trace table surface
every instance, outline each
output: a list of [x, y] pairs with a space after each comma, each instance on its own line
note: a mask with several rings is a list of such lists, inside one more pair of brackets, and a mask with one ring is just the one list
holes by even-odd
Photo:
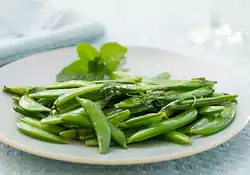
[[[212, 9], [220, 9], [225, 21], [234, 27], [241, 30], [249, 37], [250, 21], [246, 19], [250, 14], [248, 8], [250, 4], [247, 0], [230, 1], [202, 0], [177, 1], [163, 0], [156, 0], [152, 1], [146, 0], [94, 0], [90, 1], [84, 0], [74, 0], [76, 1], [64, 2], [60, 1], [62, 5], [68, 6], [73, 8], [87, 17], [96, 19], [103, 23], [107, 30], [106, 41], [117, 41], [127, 45], [140, 45], [157, 47], [173, 51], [180, 54], [192, 56], [201, 59], [207, 59], [218, 64], [223, 64], [234, 71], [240, 67], [243, 75], [249, 73], [250, 52], [248, 40], [241, 45], [233, 45], [222, 48], [216, 48], [209, 45], [195, 45], [187, 39], [188, 31], [198, 24], [206, 22]], [[58, 174], [62, 175], [71, 174], [76, 175], [80, 174], [91, 175], [117, 175], [124, 174], [128, 175], [141, 174], [145, 175], [182, 174], [200, 174], [219, 175], [224, 174], [231, 175], [235, 174], [242, 175], [249, 174], [250, 170], [250, 125], [247, 125], [239, 134], [232, 139], [216, 148], [210, 150], [196, 155], [180, 159], [160, 163], [130, 166], [97, 166], [66, 163], [42, 158], [19, 151], [0, 143], [0, 175], [12, 174], [39, 175], [43, 174], [47, 175]]]

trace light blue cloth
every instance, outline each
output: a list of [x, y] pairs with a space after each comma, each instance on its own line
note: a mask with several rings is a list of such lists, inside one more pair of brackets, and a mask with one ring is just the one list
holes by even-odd
[[87, 42], [92, 44], [94, 43], [101, 42], [105, 32], [104, 28], [101, 24], [97, 23], [83, 24], [85, 23], [77, 23], [73, 24], [51, 31], [42, 33], [38, 35], [34, 35], [26, 36], [12, 40], [10, 42], [0, 46], [0, 66], [8, 63], [14, 60], [36, 53], [52, 49], [70, 46], [75, 45], [81, 42]]

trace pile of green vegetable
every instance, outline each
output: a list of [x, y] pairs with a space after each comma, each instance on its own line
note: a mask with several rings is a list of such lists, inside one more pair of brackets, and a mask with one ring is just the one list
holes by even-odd
[[165, 72], [153, 77], [143, 77], [132, 74], [122, 70], [121, 65], [124, 60], [127, 49], [117, 43], [106, 43], [98, 51], [89, 44], [84, 43], [77, 45], [77, 51], [80, 59], [72, 63], [63, 69], [57, 76], [57, 82], [46, 86], [14, 87], [10, 87], [4, 86], [3, 91], [14, 94], [13, 98], [13, 110], [21, 115], [17, 127], [23, 133], [32, 137], [42, 140], [55, 143], [67, 143], [71, 140], [82, 140], [86, 146], [93, 147], [98, 147], [101, 154], [108, 152], [110, 146], [119, 145], [126, 150], [128, 144], [144, 141], [150, 139], [155, 139], [167, 141], [180, 144], [191, 144], [191, 135], [198, 135], [205, 136], [214, 134], [223, 130], [233, 121], [236, 111], [236, 101], [237, 95], [233, 95], [225, 93], [215, 93], [214, 86], [217, 82], [208, 80], [204, 78], [193, 78], [189, 80], [171, 80], [169, 73]]

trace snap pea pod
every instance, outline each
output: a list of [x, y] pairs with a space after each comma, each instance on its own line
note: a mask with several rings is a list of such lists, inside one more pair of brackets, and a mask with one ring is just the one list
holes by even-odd
[[59, 133], [60, 136], [69, 140], [72, 140], [77, 138], [77, 130], [75, 129], [68, 129], [70, 130], [63, 131]]
[[139, 106], [143, 104], [143, 97], [139, 96], [135, 97], [132, 97], [124, 100], [114, 105], [115, 108], [130, 108]]
[[72, 91], [76, 89], [54, 89], [52, 90], [47, 90], [41, 91], [34, 93], [29, 94], [30, 97], [36, 99], [42, 98], [46, 98], [55, 99], [59, 97], [59, 96]]
[[41, 121], [42, 124], [61, 124], [65, 122], [58, 116], [54, 115], [52, 116], [48, 116], [47, 118], [43, 118]]
[[184, 110], [193, 107], [198, 107], [210, 105], [214, 105], [223, 103], [232, 101], [236, 99], [238, 95], [221, 95], [223, 96], [209, 97], [196, 99], [188, 100], [179, 100], [175, 101], [169, 105], [169, 108], [173, 110]]
[[200, 118], [199, 118], [193, 122], [188, 125], [177, 129], [177, 131], [178, 131], [184, 134], [190, 135], [194, 134], [193, 131], [193, 129], [198, 128], [196, 127], [200, 128], [198, 127], [203, 126], [209, 123], [214, 120], [214, 119], [220, 115], [219, 111], [218, 113], [214, 113], [204, 116], [203, 116]]
[[173, 111], [167, 109], [165, 110], [167, 111], [163, 110], [157, 113], [151, 113], [137, 117], [132, 118], [119, 124], [119, 127], [123, 129], [132, 128], [138, 128], [143, 127], [150, 126], [154, 124], [158, 123], [164, 120], [169, 117], [169, 116], [173, 114]]
[[108, 116], [107, 117], [108, 121], [113, 124], [116, 125], [117, 125], [126, 120], [130, 115], [130, 111], [128, 109], [120, 112], [116, 112], [118, 113]]
[[134, 80], [134, 83], [140, 82], [142, 79], [142, 77], [140, 76], [135, 75], [131, 73], [120, 71], [116, 71], [114, 72], [110, 75], [110, 79], [112, 80], [119, 79], [130, 79]]
[[162, 140], [165, 140], [169, 141], [173, 143], [182, 144], [190, 144], [191, 142], [191, 138], [188, 136], [180, 132], [176, 131], [171, 131], [164, 133], [160, 135], [159, 136], [158, 138]]
[[154, 106], [150, 104], [151, 105], [143, 105], [131, 108], [129, 108], [130, 112], [132, 116], [135, 115], [139, 115], [144, 113], [148, 111], [152, 111], [156, 108]]
[[195, 97], [197, 98], [201, 97], [205, 97], [211, 95], [214, 91], [213, 87], [205, 86], [207, 87], [203, 87], [193, 90], [181, 93], [165, 94], [164, 93], [160, 95], [157, 98], [158, 103], [161, 103], [163, 105], [167, 105], [169, 102], [180, 99], [183, 100], [190, 99]]
[[44, 106], [49, 107], [49, 108], [52, 107], [55, 100], [55, 99], [41, 98], [37, 100], [37, 102]]
[[68, 102], [60, 106], [56, 109], [57, 113], [61, 114], [69, 112], [78, 108], [81, 106], [75, 99], [73, 99]]
[[31, 87], [10, 87], [4, 86], [3, 89], [3, 91], [9, 93], [18, 95], [22, 95], [26, 94]]
[[104, 85], [101, 90], [101, 93], [104, 94], [105, 94], [105, 96], [115, 93], [119, 92], [123, 94], [140, 94], [141, 92], [145, 92], [146, 89], [140, 86], [132, 84], [124, 84], [115, 83], [111, 84], [104, 84]]
[[32, 99], [27, 95], [23, 95], [20, 100], [19, 102], [19, 106], [28, 111], [35, 112], [51, 112], [51, 109], [48, 108], [40, 104], [34, 100]]
[[110, 130], [111, 132], [111, 136], [112, 140], [113, 140], [119, 144], [122, 148], [127, 149], [126, 138], [124, 134], [121, 129], [114, 125], [110, 122], [109, 123]]
[[12, 96], [12, 100], [18, 103], [19, 102], [21, 98], [17, 96]]
[[21, 116], [20, 121], [28, 124], [34, 127], [42, 129], [49, 132], [57, 135], [61, 132], [65, 130], [63, 127], [56, 125], [52, 125], [42, 124], [41, 125], [40, 120], [28, 117], [22, 117]]
[[218, 82], [216, 81], [211, 81], [207, 80], [204, 78], [192, 78], [191, 80], [182, 82], [182, 83], [176, 85], [170, 86], [169, 85], [169, 89], [174, 89], [189, 88], [193, 89], [194, 87], [194, 89], [206, 86], [212, 86]]
[[[104, 85], [100, 84], [93, 84], [95, 85], [90, 85], [78, 88], [73, 91], [71, 91], [62, 95], [55, 101], [54, 106], [57, 107], [58, 107], [64, 104], [70, 100], [75, 99], [77, 97], [82, 97], [84, 98], [92, 93], [99, 93], [101, 88]], [[91, 97], [94, 98], [96, 97]]]
[[225, 106], [206, 106], [202, 107], [198, 109], [198, 113], [201, 115], [208, 115], [212, 113], [220, 112], [225, 109]]
[[94, 83], [99, 84], [105, 84], [116, 83], [129, 84], [133, 84], [137, 82], [137, 77], [136, 79], [132, 78], [123, 78], [125, 79], [121, 79], [107, 80], [99, 80], [93, 81]]
[[189, 109], [185, 111], [177, 116], [164, 121], [154, 125], [148, 128], [144, 129], [141, 130], [134, 134], [130, 137], [127, 139], [127, 143], [137, 142], [149, 139], [156, 136], [169, 131], [174, 130], [183, 126], [193, 121], [196, 117], [198, 113], [196, 109]]
[[58, 136], [46, 131], [45, 130], [34, 127], [26, 123], [22, 122], [18, 122], [17, 124], [17, 128], [21, 131], [20, 132], [24, 133], [24, 134], [40, 140], [56, 143], [60, 143], [63, 144], [68, 143], [65, 140]]
[[230, 105], [226, 106], [224, 110], [221, 112], [219, 116], [215, 118], [211, 121], [210, 120], [207, 124], [201, 125], [192, 129], [192, 133], [195, 134], [206, 136], [214, 134], [223, 130], [232, 122], [235, 117], [236, 111], [236, 105], [237, 104], [233, 103]]
[[[98, 141], [96, 138], [90, 138], [92, 139], [85, 140], [85, 143], [84, 141], [85, 146], [90, 147], [98, 147], [99, 146]], [[115, 142], [111, 141], [110, 144], [110, 146], [114, 146], [117, 144]]]
[[137, 96], [126, 99], [114, 105], [115, 108], [130, 108], [137, 107], [142, 105], [149, 104], [153, 101], [157, 99], [159, 96], [163, 96], [164, 93], [164, 98], [165, 98], [173, 94], [176, 94], [181, 92], [171, 91], [166, 92], [162, 91], [152, 91], [142, 96]]
[[[85, 108], [80, 107], [80, 108], [61, 114], [58, 115], [62, 120], [68, 123], [75, 124], [82, 126], [88, 127], [92, 127], [92, 125], [91, 120], [90, 122], [87, 112], [83, 109]], [[95, 103], [101, 108], [99, 109], [103, 109], [114, 96], [115, 95], [111, 95]]]
[[16, 110], [16, 112], [25, 116], [36, 118], [41, 119], [46, 117], [47, 116], [43, 114], [38, 112], [31, 112], [26, 110], [19, 106], [18, 102], [13, 102], [13, 108], [15, 112]]
[[91, 133], [92, 134], [80, 136], [79, 139], [83, 141], [84, 141], [95, 138], [96, 137], [95, 134]]
[[52, 84], [44, 87], [47, 89], [61, 89], [76, 88], [81, 87], [92, 84], [94, 83], [90, 81], [80, 80], [68, 80], [70, 81], [61, 82], [57, 82], [53, 84]]
[[61, 120], [67, 123], [75, 124], [86, 127], [92, 127], [92, 125], [91, 120], [90, 122], [87, 112], [83, 109], [85, 108], [80, 108], [76, 109], [72, 111], [62, 114], [61, 114], [58, 116], [62, 119]]
[[[125, 136], [121, 130], [117, 127], [115, 126], [127, 119], [130, 114], [129, 110], [125, 110], [121, 112], [107, 117], [107, 120], [108, 118], [111, 134], [111, 138], [119, 144], [124, 148], [126, 147], [126, 140]], [[96, 137], [94, 133], [90, 133], [87, 135], [85, 135], [79, 138], [82, 140], [85, 140]]]
[[103, 114], [104, 112], [105, 116], [110, 116], [123, 111], [125, 110], [123, 109], [109, 108], [107, 109], [103, 109]]
[[98, 105], [93, 102], [89, 100], [83, 99], [77, 97], [77, 101], [81, 104], [87, 113], [93, 125], [97, 136], [99, 147], [99, 153], [104, 154], [109, 150], [109, 148], [111, 137], [111, 133], [108, 121], [107, 120], [101, 109], [100, 109]]

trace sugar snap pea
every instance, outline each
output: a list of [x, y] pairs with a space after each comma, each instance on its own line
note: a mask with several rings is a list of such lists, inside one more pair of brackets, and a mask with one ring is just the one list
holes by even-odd
[[209, 97], [196, 99], [190, 100], [179, 100], [175, 101], [169, 105], [169, 108], [173, 110], [184, 110], [193, 107], [198, 107], [210, 105], [214, 105], [223, 103], [232, 101], [236, 99], [237, 97], [237, 95], [221, 95], [223, 96]]
[[151, 105], [143, 105], [131, 108], [129, 108], [130, 112], [132, 116], [136, 115], [140, 115], [146, 112], [153, 111], [154, 111], [155, 107], [154, 106], [150, 104]]
[[192, 133], [195, 134], [206, 136], [209, 135], [214, 134], [223, 130], [232, 122], [235, 116], [236, 112], [236, 104], [234, 103], [231, 104], [225, 107], [225, 109], [221, 112], [219, 116], [215, 118], [211, 121], [210, 120], [207, 124], [201, 125], [200, 126], [193, 129], [192, 128]]
[[41, 125], [40, 120], [28, 117], [22, 117], [21, 116], [20, 121], [28, 124], [34, 127], [42, 129], [49, 132], [57, 135], [61, 132], [65, 130], [63, 127], [56, 125], [52, 125], [42, 124]]
[[85, 87], [78, 88], [73, 91], [71, 91], [62, 95], [59, 97], [57, 99], [54, 104], [57, 107], [62, 105], [63, 104], [64, 104], [70, 100], [74, 99], [79, 96], [79, 97], [83, 97], [83, 98], [88, 95], [94, 92], [97, 93], [95, 92], [99, 93], [101, 88], [104, 85], [100, 84], [93, 84], [95, 85], [83, 86]]
[[4, 92], [8, 92], [9, 93], [18, 95], [22, 95], [26, 94], [31, 87], [10, 87], [4, 86], [3, 89]]
[[116, 71], [114, 72], [110, 75], [110, 79], [112, 80], [119, 79], [133, 79], [135, 84], [136, 83], [137, 83], [141, 81], [142, 79], [142, 77], [131, 73], [120, 71]]
[[198, 127], [203, 126], [209, 123], [213, 120], [220, 115], [219, 111], [218, 113], [214, 113], [204, 116], [203, 116], [200, 118], [197, 117], [197, 119], [188, 125], [177, 129], [177, 131], [178, 131], [185, 134], [189, 135], [193, 135], [194, 134], [193, 131], [195, 128], [200, 128]]
[[16, 102], [19, 102], [21, 98], [17, 96], [12, 96], [12, 100]]
[[62, 105], [57, 108], [56, 109], [57, 113], [61, 114], [69, 112], [78, 108], [81, 106], [75, 99], [73, 99], [68, 102]]
[[61, 131], [59, 134], [60, 136], [69, 140], [72, 140], [77, 138], [77, 130], [75, 129], [68, 129], [70, 130]]
[[176, 131], [171, 131], [164, 133], [160, 135], [159, 134], [159, 139], [166, 140], [174, 143], [181, 144], [190, 144], [191, 142], [191, 138], [188, 136], [180, 132]]
[[164, 121], [154, 125], [148, 128], [144, 129], [141, 130], [134, 134], [130, 137], [127, 139], [127, 143], [137, 142], [149, 139], [156, 136], [169, 131], [174, 130], [187, 124], [193, 121], [196, 117], [198, 113], [196, 109], [189, 109], [185, 111], [177, 116]]
[[20, 131], [21, 132], [25, 134], [26, 135], [42, 140], [55, 143], [59, 143], [63, 144], [68, 143], [65, 140], [60, 137], [49, 132], [42, 129], [37, 128], [30, 125], [26, 123], [22, 122], [18, 122], [17, 125], [17, 127]]
[[76, 88], [81, 87], [92, 84], [94, 83], [90, 81], [80, 80], [68, 80], [70, 81], [61, 82], [57, 82], [53, 84], [52, 84], [44, 87], [47, 89], [61, 89]]
[[107, 116], [108, 121], [113, 124], [116, 125], [117, 125], [126, 120], [130, 115], [130, 111], [128, 109], [114, 114], [112, 115]]
[[[84, 146], [91, 147], [98, 147], [99, 146], [98, 141], [96, 138], [93, 138], [85, 140], [84, 144], [86, 145]], [[116, 143], [112, 141], [110, 142], [110, 146], [112, 146], [116, 145]]]
[[86, 99], [78, 98], [77, 96], [77, 101], [81, 104], [87, 113], [93, 125], [97, 136], [99, 147], [99, 153], [104, 154], [109, 150], [109, 148], [111, 137], [111, 133], [110, 129], [109, 124], [105, 116], [102, 111], [98, 106], [98, 105], [91, 101]]
[[52, 110], [40, 104], [34, 100], [32, 99], [27, 95], [23, 95], [20, 100], [19, 102], [19, 106], [28, 111], [35, 112], [49, 112]]
[[54, 99], [59, 97], [59, 96], [72, 91], [76, 89], [53, 89], [51, 90], [46, 90], [33, 93], [29, 94], [30, 97], [36, 99], [43, 98], [47, 98]]
[[110, 122], [109, 123], [110, 130], [111, 132], [111, 136], [112, 140], [113, 140], [119, 144], [122, 148], [127, 149], [126, 138], [124, 134], [121, 129], [114, 125]]
[[14, 111], [15, 111], [20, 114], [26, 116], [36, 118], [41, 119], [46, 117], [47, 116], [42, 113], [38, 112], [31, 112], [26, 110], [19, 106], [18, 102], [13, 102], [13, 107]]
[[41, 121], [42, 124], [61, 124], [65, 122], [58, 116], [54, 115], [52, 116], [48, 116], [47, 118], [43, 118]]
[[204, 97], [208, 96], [212, 94], [214, 90], [213, 88], [209, 86], [204, 86], [206, 87], [203, 87], [193, 90], [181, 93], [164, 94], [164, 93], [160, 95], [159, 96], [157, 99], [159, 104], [160, 102], [163, 105], [165, 105], [172, 101], [180, 99], [182, 100], [194, 98]]
[[137, 117], [132, 118], [119, 124], [119, 127], [123, 129], [132, 128], [138, 128], [143, 127], [150, 126], [157, 123], [162, 121], [169, 117], [169, 116], [173, 114], [173, 111], [172, 111], [168, 109], [165, 110], [167, 111], [163, 110], [157, 113], [151, 113]]
[[198, 113], [201, 115], [208, 115], [212, 113], [218, 112], [222, 112], [220, 111], [224, 110], [225, 106], [206, 106], [202, 107], [198, 109]]

